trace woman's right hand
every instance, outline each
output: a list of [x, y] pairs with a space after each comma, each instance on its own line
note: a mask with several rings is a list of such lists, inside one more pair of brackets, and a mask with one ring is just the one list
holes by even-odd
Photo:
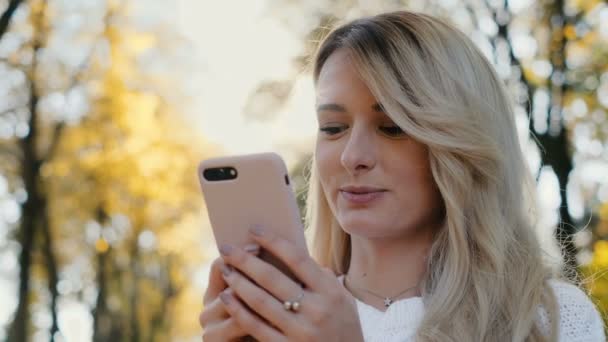
[[[199, 317], [199, 322], [203, 330], [203, 341], [207, 342], [222, 341], [231, 341], [238, 340], [247, 335], [227, 312], [218, 295], [228, 287], [222, 276], [222, 270], [229, 266], [224, 263], [221, 257], [217, 257], [212, 263], [209, 278], [209, 282], [205, 292], [203, 301], [204, 309]], [[232, 291], [230, 289], [225, 291]]]

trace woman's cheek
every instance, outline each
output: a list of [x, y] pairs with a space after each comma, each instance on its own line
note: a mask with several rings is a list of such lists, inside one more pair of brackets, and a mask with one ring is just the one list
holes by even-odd
[[320, 178], [323, 183], [327, 183], [327, 181], [330, 175], [335, 175], [338, 169], [340, 162], [340, 154], [336, 146], [332, 146], [326, 142], [318, 142], [316, 150], [315, 155], [318, 172]]

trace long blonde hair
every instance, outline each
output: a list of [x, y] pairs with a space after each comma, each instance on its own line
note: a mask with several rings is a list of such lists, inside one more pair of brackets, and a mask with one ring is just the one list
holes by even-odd
[[[389, 117], [414, 139], [428, 146], [431, 170], [444, 202], [445, 218], [431, 248], [422, 290], [426, 311], [417, 334], [418, 341], [553, 341], [557, 335], [557, 302], [547, 280], [558, 276], [557, 271], [544, 263], [541, 249], [533, 228], [534, 182], [527, 169], [517, 136], [512, 107], [503, 85], [490, 63], [465, 35], [447, 23], [427, 15], [401, 11], [356, 20], [334, 29], [322, 42], [315, 57], [313, 74], [315, 83], [326, 60], [336, 49], [347, 49], [357, 70]], [[339, 275], [348, 272], [350, 256], [350, 238], [341, 228], [332, 213], [321, 188], [313, 158], [308, 195], [306, 221], [313, 234], [312, 253], [318, 262]], [[536, 323], [539, 304], [546, 309], [552, 323], [549, 336], [543, 335]]]

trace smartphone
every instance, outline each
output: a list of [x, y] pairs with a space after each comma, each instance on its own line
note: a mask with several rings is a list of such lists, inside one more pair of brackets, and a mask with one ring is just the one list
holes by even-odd
[[[199, 164], [198, 175], [216, 245], [229, 244], [241, 247], [253, 242], [248, 231], [250, 227], [257, 225], [292, 242], [308, 254], [303, 226], [297, 203], [283, 159], [276, 153], [255, 154], [222, 157], [204, 160]], [[279, 259], [262, 249], [258, 256], [276, 267], [294, 280], [299, 282], [290, 269]]]

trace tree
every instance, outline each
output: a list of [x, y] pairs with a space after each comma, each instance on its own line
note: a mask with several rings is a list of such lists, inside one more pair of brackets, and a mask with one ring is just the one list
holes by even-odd
[[[56, 335], [62, 300], [72, 298], [91, 305], [95, 340], [169, 339], [173, 336], [181, 336], [197, 326], [195, 318], [198, 306], [177, 304], [193, 300], [194, 292], [189, 278], [192, 268], [201, 262], [201, 199], [195, 172], [197, 161], [214, 149], [186, 126], [180, 115], [179, 102], [186, 103], [181, 93], [179, 68], [161, 71], [157, 66], [179, 47], [181, 40], [162, 26], [141, 26], [133, 16], [134, 3], [110, 1], [99, 10], [82, 5], [33, 0], [24, 5], [29, 19], [11, 26], [11, 34], [23, 36], [23, 44], [16, 48], [7, 59], [8, 68], [27, 75], [25, 84], [13, 87], [14, 94], [27, 94], [23, 109], [17, 104], [6, 112], [15, 127], [22, 125], [14, 114], [18, 109], [27, 120], [25, 134], [12, 136], [1, 141], [2, 151], [9, 151], [20, 168], [4, 163], [1, 172], [10, 178], [11, 186], [17, 190], [21, 184], [28, 195], [22, 206], [21, 220], [15, 232], [20, 245], [19, 303], [9, 332], [9, 341], [28, 341], [32, 328], [29, 322], [34, 302], [49, 306], [53, 322], [48, 332], [52, 340]], [[76, 29], [67, 34], [61, 28], [68, 15], [79, 16], [88, 22], [89, 31]], [[69, 49], [82, 56], [74, 66], [57, 54], [61, 39], [72, 44]], [[32, 280], [46, 283], [48, 292], [32, 286]], [[84, 268], [73, 270], [82, 260], [86, 260]], [[91, 300], [90, 291], [98, 294]]]
[[[19, 261], [20, 269], [18, 306], [13, 323], [9, 332], [9, 340], [22, 341], [26, 340], [29, 317], [27, 310], [29, 300], [30, 284], [30, 269], [32, 265], [32, 255], [36, 236], [42, 231], [46, 246], [45, 253], [47, 258], [50, 283], [54, 290], [57, 278], [56, 265], [52, 247], [52, 241], [48, 231], [47, 201], [39, 182], [41, 165], [53, 154], [52, 148], [45, 153], [40, 153], [38, 148], [39, 120], [38, 114], [39, 90], [37, 83], [38, 62], [37, 57], [44, 42], [45, 19], [44, 14], [46, 7], [46, 2], [39, 2], [31, 5], [32, 15], [31, 19], [34, 32], [31, 47], [33, 60], [27, 73], [29, 93], [28, 110], [29, 108], [28, 133], [18, 139], [17, 143], [21, 150], [21, 162], [20, 169], [25, 190], [28, 195], [23, 205], [21, 223], [18, 237], [21, 247]], [[53, 329], [56, 329], [56, 317], [55, 294], [51, 306], [53, 321]], [[59, 133], [51, 139], [59, 139]], [[59, 132], [62, 126], [57, 126]]]

